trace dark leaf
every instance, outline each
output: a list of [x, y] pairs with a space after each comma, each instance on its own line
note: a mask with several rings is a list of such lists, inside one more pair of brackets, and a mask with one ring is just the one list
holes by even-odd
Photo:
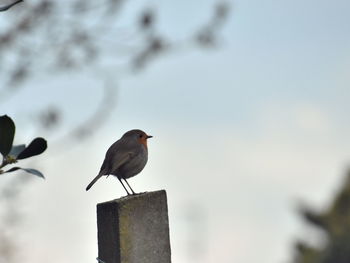
[[17, 156], [27, 147], [23, 144], [19, 145], [17, 145], [13, 146], [9, 154], [9, 155], [14, 157], [17, 158]]
[[4, 116], [0, 116], [0, 151], [3, 156], [7, 156], [10, 151], [12, 147], [15, 131], [15, 125], [12, 119], [6, 115], [2, 115]]
[[14, 167], [4, 172], [5, 173], [7, 173], [15, 171], [21, 169], [20, 167]]
[[35, 175], [44, 179], [45, 179], [44, 175], [39, 171], [35, 169], [28, 168], [14, 167], [10, 169], [4, 172], [4, 173], [8, 173], [13, 172], [17, 170], [23, 170], [27, 172]]
[[45, 179], [44, 175], [39, 171], [35, 169], [27, 168], [23, 168], [21, 169], [27, 172], [35, 175], [44, 179]]
[[38, 155], [45, 151], [47, 147], [47, 143], [45, 139], [38, 137], [40, 138], [35, 138], [28, 146], [28, 147], [23, 150], [18, 156], [17, 159], [23, 159], [37, 155]]

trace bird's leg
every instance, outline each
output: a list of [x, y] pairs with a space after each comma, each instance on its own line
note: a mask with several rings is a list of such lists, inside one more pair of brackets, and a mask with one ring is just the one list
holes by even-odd
[[125, 178], [124, 179], [124, 180], [127, 184], [132, 192], [133, 195], [137, 195], [136, 194], [131, 187]]
[[127, 189], [124, 185], [121, 179], [121, 178], [118, 177], [118, 179], [127, 193], [127, 195], [131, 195], [130, 194]]

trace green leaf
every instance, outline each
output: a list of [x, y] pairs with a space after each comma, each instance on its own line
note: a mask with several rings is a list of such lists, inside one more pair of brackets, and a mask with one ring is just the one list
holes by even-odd
[[39, 171], [35, 169], [28, 168], [14, 167], [10, 169], [4, 172], [4, 173], [8, 173], [13, 172], [19, 170], [23, 170], [27, 172], [35, 175], [44, 179], [45, 179], [44, 175]]
[[19, 145], [17, 145], [13, 146], [9, 154], [9, 155], [14, 157], [17, 158], [17, 156], [27, 147], [23, 144]]
[[44, 175], [39, 171], [35, 169], [29, 168], [20, 168], [23, 170], [27, 172], [35, 175], [44, 179], [45, 179]]
[[38, 137], [40, 138], [35, 138], [28, 146], [28, 147], [23, 150], [17, 157], [18, 161], [20, 159], [23, 159], [37, 155], [38, 155], [45, 151], [47, 147], [47, 143], [45, 139]]
[[0, 116], [0, 151], [1, 153], [4, 157], [8, 155], [12, 147], [15, 131], [15, 125], [12, 119], [6, 115], [2, 115], [4, 116]]

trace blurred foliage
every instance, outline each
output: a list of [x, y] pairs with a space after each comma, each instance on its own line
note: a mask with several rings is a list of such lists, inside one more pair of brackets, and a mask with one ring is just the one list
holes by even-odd
[[[63, 137], [57, 145], [62, 145], [62, 141], [71, 140], [70, 145], [87, 137], [98, 130], [94, 124], [106, 121], [116, 104], [114, 100], [117, 79], [110, 80], [103, 68], [105, 63], [116, 72], [123, 74], [114, 74], [114, 77], [130, 72], [142, 69], [156, 58], [170, 52], [179, 50], [183, 53], [186, 48], [192, 49], [197, 47], [208, 48], [216, 47], [219, 42], [219, 34], [221, 29], [228, 17], [230, 6], [228, 2], [221, 0], [214, 5], [211, 13], [203, 24], [189, 33], [188, 37], [177, 40], [176, 36], [170, 36], [158, 28], [157, 5], [147, 5], [132, 14], [134, 22], [125, 22], [123, 16], [125, 7], [130, 2], [123, 0], [103, 0], [99, 1], [87, 0], [54, 1], [50, 0], [22, 1], [16, 8], [12, 8], [2, 16], [0, 32], [0, 102], [6, 100], [17, 93], [31, 77], [41, 74], [51, 74], [53, 78], [60, 73], [87, 70], [98, 79], [102, 77], [104, 82], [110, 82], [102, 88], [102, 100], [91, 106], [94, 112], [79, 109], [87, 115], [81, 117], [82, 121], [70, 130], [61, 132], [64, 136], [54, 136], [58, 138]], [[58, 134], [58, 127], [64, 119], [62, 105], [45, 105], [31, 114], [39, 117], [32, 124]], [[180, 13], [177, 19], [182, 19]], [[69, 89], [76, 88], [72, 85]], [[66, 92], [63, 87], [62, 92]]]
[[349, 170], [340, 190], [336, 194], [334, 199], [330, 206], [325, 211], [317, 212], [314, 209], [304, 206], [300, 211], [303, 218], [307, 223], [323, 233], [325, 238], [324, 242], [319, 242], [322, 244], [312, 245], [304, 241], [297, 241], [295, 245], [295, 254], [294, 263], [350, 263], [350, 170]]
[[40, 177], [44, 178], [43, 174], [39, 170], [29, 168], [13, 167], [7, 170], [2, 169], [6, 166], [16, 163], [20, 160], [28, 158], [43, 153], [47, 147], [47, 143], [45, 139], [41, 138], [36, 138], [27, 146], [23, 145], [13, 145], [13, 143], [15, 132], [15, 124], [11, 118], [6, 115], [0, 117], [0, 152], [2, 156], [2, 161], [0, 165], [0, 174], [8, 173], [13, 172], [18, 170], [22, 170]]
[[[98, 2], [89, 0], [56, 1], [46, 0], [25, 1], [21, 7], [13, 11], [14, 16], [7, 19], [14, 19], [3, 25], [0, 34], [0, 65], [2, 80], [8, 88], [13, 89], [29, 77], [40, 68], [41, 71], [47, 69], [56, 70], [70, 70], [85, 67], [90, 67], [105, 55], [104, 50], [108, 49], [112, 58], [117, 62], [126, 58], [127, 63], [136, 68], [140, 68], [161, 52], [170, 51], [179, 46], [183, 47], [183, 43], [177, 43], [157, 30], [156, 15], [155, 8], [145, 7], [135, 20], [134, 28], [122, 28], [119, 18], [126, 1], [118, 0], [103, 0]], [[228, 2], [218, 2], [214, 8], [210, 20], [188, 37], [185, 41], [203, 46], [214, 46], [217, 41], [220, 28], [228, 17], [229, 6]]]

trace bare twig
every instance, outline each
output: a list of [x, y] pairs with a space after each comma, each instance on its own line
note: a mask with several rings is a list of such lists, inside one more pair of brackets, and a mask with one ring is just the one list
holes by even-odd
[[0, 12], [5, 11], [7, 11], [9, 9], [13, 6], [21, 2], [23, 2], [23, 0], [18, 0], [10, 4], [0, 7]]

